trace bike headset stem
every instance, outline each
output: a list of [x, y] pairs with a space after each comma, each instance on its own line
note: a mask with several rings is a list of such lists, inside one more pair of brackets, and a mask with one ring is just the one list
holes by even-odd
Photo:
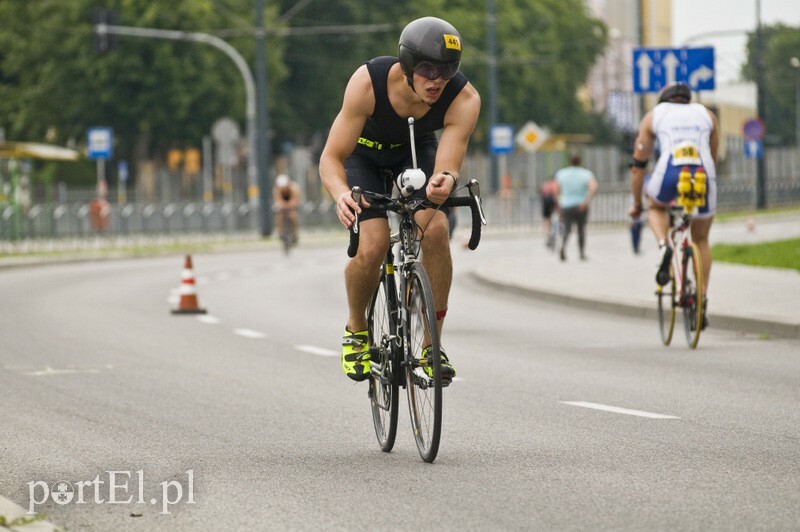
[[[415, 122], [414, 117], [409, 117], [408, 120], [409, 131], [412, 160], [412, 169], [418, 169], [415, 141], [414, 121]], [[421, 242], [424, 237], [425, 230], [427, 227], [427, 223], [425, 228], [415, 224], [419, 228], [420, 236], [416, 241], [421, 243]], [[437, 205], [434, 210], [438, 212], [441, 208], [441, 205]], [[456, 191], [455, 190], [451, 191], [451, 194]], [[431, 218], [428, 223], [432, 220], [433, 216]]]

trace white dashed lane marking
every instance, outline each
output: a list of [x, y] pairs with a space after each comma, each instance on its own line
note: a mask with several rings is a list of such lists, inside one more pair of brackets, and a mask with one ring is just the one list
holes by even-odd
[[247, 338], [256, 339], [262, 339], [267, 338], [267, 334], [262, 332], [249, 329], [234, 329], [234, 334]]
[[222, 323], [220, 319], [214, 316], [208, 315], [201, 315], [196, 317], [197, 320], [203, 323], [210, 324], [217, 324]]
[[337, 356], [340, 354], [337, 352], [329, 349], [308, 345], [294, 345], [295, 349], [308, 353], [320, 356]]
[[619, 407], [595, 403], [578, 401], [559, 401], [563, 404], [598, 410], [615, 413], [655, 419], [680, 419], [679, 417], [669, 415], [654, 413], [638, 410]]

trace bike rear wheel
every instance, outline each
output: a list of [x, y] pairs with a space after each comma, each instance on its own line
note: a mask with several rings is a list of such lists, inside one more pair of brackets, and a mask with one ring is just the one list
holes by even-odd
[[398, 387], [394, 372], [398, 367], [396, 363], [396, 327], [391, 310], [398, 304], [393, 283], [384, 273], [368, 308], [368, 324], [371, 359], [371, 372], [369, 388], [369, 394], [375, 432], [380, 448], [385, 452], [390, 452], [395, 442], [398, 416]]
[[294, 237], [293, 239], [292, 229], [288, 214], [285, 211], [281, 212], [282, 220], [280, 237], [282, 241], [282, 245], [284, 254], [288, 255], [294, 243]]
[[[442, 406], [441, 353], [432, 293], [427, 274], [420, 263], [413, 263], [406, 285], [405, 302], [408, 311], [406, 337], [407, 346], [406, 371], [406, 384], [412, 428], [419, 453], [423, 460], [430, 463], [434, 461], [437, 455], [441, 436]], [[427, 359], [423, 361], [423, 350], [428, 346]], [[429, 369], [430, 375], [426, 374], [425, 367]]]
[[658, 314], [659, 325], [662, 342], [665, 346], [669, 346], [673, 335], [676, 311], [675, 298], [676, 293], [674, 271], [672, 264], [670, 264], [669, 271], [669, 281], [664, 285], [657, 288]]
[[695, 348], [698, 343], [703, 321], [703, 295], [702, 291], [703, 281], [702, 265], [699, 250], [696, 244], [692, 243], [685, 250], [683, 260], [683, 280], [680, 301], [683, 311], [684, 330], [687, 342], [690, 348]]

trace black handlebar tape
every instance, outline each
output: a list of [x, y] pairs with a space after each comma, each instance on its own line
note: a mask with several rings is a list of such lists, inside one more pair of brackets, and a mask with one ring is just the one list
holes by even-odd
[[[359, 244], [360, 227], [359, 226], [358, 214], [356, 212], [356, 219], [354, 223], [350, 228], [350, 240], [347, 252], [348, 256], [352, 258], [356, 256], [358, 250]], [[353, 187], [351, 193], [354, 200], [360, 205], [362, 193], [360, 187]]]
[[470, 239], [468, 243], [468, 248], [471, 250], [475, 250], [479, 244], [481, 236], [481, 230], [482, 226], [480, 212], [477, 203], [478, 199], [470, 197], [452, 197], [445, 201], [445, 205], [457, 207], [460, 206], [469, 206], [471, 211], [472, 225]]
[[348, 256], [351, 258], [355, 257], [357, 253], [359, 245], [359, 234], [354, 231], [351, 226], [350, 230], [350, 238], [349, 245], [347, 251]]

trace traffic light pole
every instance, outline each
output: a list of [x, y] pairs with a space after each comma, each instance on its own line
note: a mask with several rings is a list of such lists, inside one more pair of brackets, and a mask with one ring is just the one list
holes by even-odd
[[[765, 89], [763, 55], [763, 38], [760, 12], [761, 14], [760, 0], [756, 0], [756, 18], [757, 22], [756, 31], [755, 54], [755, 65], [757, 96], [757, 114], [759, 119], [766, 123]], [[767, 208], [766, 187], [766, 169], [765, 156], [766, 150], [762, 148], [760, 156], [756, 160], [757, 167], [756, 184], [756, 209], [761, 210]]]
[[[248, 144], [248, 164], [247, 168], [248, 184], [248, 198], [250, 206], [254, 209], [258, 207], [259, 197], [257, 192], [258, 188], [258, 176], [263, 174], [264, 169], [260, 172], [257, 166], [258, 159], [256, 121], [256, 108], [255, 83], [248, 64], [235, 48], [225, 41], [213, 35], [202, 33], [109, 25], [101, 23], [94, 26], [94, 31], [101, 36], [108, 34], [181, 41], [199, 42], [211, 45], [221, 50], [233, 60], [243, 77], [246, 91], [246, 113]], [[261, 207], [267, 209], [268, 204]]]

